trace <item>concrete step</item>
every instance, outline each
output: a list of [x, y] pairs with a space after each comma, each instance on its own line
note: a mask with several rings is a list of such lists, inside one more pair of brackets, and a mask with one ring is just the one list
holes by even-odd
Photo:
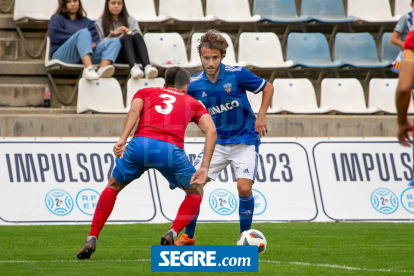
[[43, 106], [44, 104], [43, 95], [46, 85], [37, 85], [25, 84], [21, 85], [11, 84], [2, 84], [0, 87], [0, 95], [3, 95], [0, 99], [0, 106], [5, 107], [16, 107], [39, 106]]
[[0, 107], [0, 116], [5, 115], [25, 115], [29, 114], [33, 115], [50, 114], [77, 114], [76, 111], [76, 107], [72, 106], [67, 106], [69, 107], [55, 108], [50, 108], [28, 107]]
[[44, 64], [44, 60], [40, 59], [35, 59], [31, 60], [9, 61], [0, 61], [0, 75], [19, 75], [21, 76], [26, 75], [30, 76], [37, 75], [46, 75], [46, 72]]
[[[34, 113], [5, 114], [0, 113], [0, 137], [119, 137], [122, 132], [126, 114], [117, 115], [111, 114], [77, 114], [53, 113], [55, 109], [38, 108], [32, 109]], [[395, 115], [268, 115], [267, 118], [269, 132], [266, 137], [395, 137], [397, 124], [397, 120]], [[186, 137], [202, 137], [204, 136], [195, 124], [190, 124], [186, 132]], [[53, 112], [48, 115], [47, 112]], [[412, 115], [409, 120], [413, 119]]]

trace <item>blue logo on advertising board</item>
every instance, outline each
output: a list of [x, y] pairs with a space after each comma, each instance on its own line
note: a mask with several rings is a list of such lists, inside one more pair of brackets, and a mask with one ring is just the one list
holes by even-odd
[[96, 191], [92, 189], [84, 189], [79, 192], [76, 197], [76, 204], [80, 211], [87, 215], [93, 216], [100, 196], [100, 194]]
[[395, 212], [398, 208], [398, 204], [399, 205], [397, 196], [390, 190], [385, 188], [379, 188], [374, 191], [371, 196], [371, 202], [373, 207], [379, 212], [383, 214], [391, 214]]
[[401, 203], [404, 208], [409, 212], [414, 214], [414, 188], [409, 188], [405, 190], [404, 190], [402, 194], [401, 195]]
[[58, 189], [56, 189], [49, 191], [46, 195], [45, 199], [45, 203], [50, 212], [51, 212], [56, 215], [60, 216], [64, 216], [69, 214], [73, 209], [74, 203], [72, 198], [66, 191]]
[[224, 189], [219, 189], [215, 190], [210, 194], [209, 201], [211, 208], [217, 213], [221, 215], [229, 215], [233, 213], [237, 208], [237, 201], [235, 196], [230, 192]]
[[151, 266], [152, 272], [258, 272], [258, 246], [252, 246], [173, 246], [151, 246]]
[[252, 192], [253, 192], [254, 202], [255, 207], [254, 208], [254, 215], [259, 215], [263, 214], [266, 210], [267, 206], [267, 201], [265, 197], [262, 193], [257, 190], [253, 189]]

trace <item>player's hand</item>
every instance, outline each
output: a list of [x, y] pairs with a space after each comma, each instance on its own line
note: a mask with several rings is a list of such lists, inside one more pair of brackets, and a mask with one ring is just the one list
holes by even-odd
[[124, 141], [121, 141], [117, 142], [114, 146], [113, 150], [114, 154], [116, 157], [117, 158], [123, 158], [125, 150], [126, 144], [126, 142]]
[[208, 173], [208, 169], [206, 168], [200, 168], [194, 173], [190, 181], [190, 185], [201, 185], [206, 183], [207, 181]]
[[408, 133], [412, 131], [412, 125], [407, 122], [406, 123], [406, 124], [398, 126], [398, 133], [397, 135], [399, 143], [403, 146], [410, 147], [412, 143], [412, 141], [410, 138]]
[[267, 121], [265, 116], [263, 116], [259, 115], [256, 120], [255, 127], [256, 132], [258, 132], [260, 136], [260, 138], [264, 137], [268, 131], [267, 125]]

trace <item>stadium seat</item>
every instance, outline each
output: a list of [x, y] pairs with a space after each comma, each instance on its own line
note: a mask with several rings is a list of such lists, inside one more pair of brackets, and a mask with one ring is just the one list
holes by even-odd
[[260, 17], [258, 16], [251, 16], [249, 2], [248, 0], [207, 0], [206, 5], [206, 15], [210, 17], [212, 16], [217, 20], [229, 22], [257, 22]]
[[133, 97], [137, 91], [144, 88], [155, 87], [164, 87], [165, 81], [163, 78], [145, 79], [144, 78], [138, 79], [132, 79], [132, 78], [128, 80], [127, 85], [127, 99], [126, 104], [127, 110], [129, 110], [131, 105], [131, 102]]
[[283, 22], [287, 23], [302, 22], [308, 21], [310, 19], [308, 17], [303, 15], [299, 16], [298, 17], [296, 7], [295, 0], [255, 0], [253, 6], [253, 16], [260, 16], [260, 21], [270, 21], [283, 23]]
[[[395, 102], [395, 98], [396, 90], [398, 83], [398, 78], [390, 79], [380, 79], [372, 78], [369, 84], [369, 94], [368, 107], [373, 109], [377, 109], [378, 111], [382, 111], [393, 114], [397, 113]], [[407, 111], [411, 114], [414, 113], [414, 108], [412, 102], [410, 100], [409, 110]]]
[[125, 4], [128, 10], [129, 15], [133, 16], [138, 22], [151, 23], [162, 22], [168, 19], [170, 19], [169, 18], [163, 15], [156, 16], [156, 10], [154, 0], [125, 0]]
[[389, 22], [398, 21], [399, 17], [397, 16], [393, 17], [391, 13], [391, 9], [389, 0], [348, 0], [347, 5], [347, 16], [355, 16], [355, 21], [378, 22]]
[[294, 65], [299, 65], [308, 67], [321, 68], [326, 68], [337, 67], [341, 65], [339, 61], [332, 62], [331, 59], [328, 42], [323, 34], [319, 33], [290, 33], [288, 37], [287, 50], [287, 59], [293, 61]]
[[99, 0], [85, 0], [87, 1], [82, 1], [82, 5], [84, 9], [87, 14], [87, 17], [92, 20], [95, 21], [101, 17], [104, 11], [105, 3], [105, 1]]
[[205, 17], [203, 11], [202, 0], [160, 0], [159, 5], [159, 14], [163, 16], [181, 21], [201, 22], [212, 21], [215, 19], [212, 15]]
[[354, 16], [345, 16], [344, 8], [342, 0], [302, 0], [301, 9], [301, 16], [308, 16], [312, 20], [329, 23], [340, 23], [351, 22], [354, 20]]
[[103, 113], [127, 113], [127, 110], [124, 106], [123, 101], [122, 90], [118, 82], [115, 78], [108, 78], [100, 79], [97, 81], [91, 81], [81, 78], [78, 85], [79, 89], [77, 103], [77, 113], [81, 113], [87, 111], [95, 111]]
[[54, 0], [34, 0], [30, 1], [20, 0], [15, 0], [13, 19], [16, 21], [24, 19], [30, 19], [42, 21], [49, 21], [52, 15], [54, 14], [58, 7], [58, 1]]
[[399, 53], [401, 49], [401, 48], [391, 43], [391, 39], [392, 33], [384, 33], [382, 37], [381, 57], [381, 61], [386, 62], [390, 65], [393, 63]]
[[366, 106], [363, 88], [359, 80], [353, 78], [349, 79], [333, 79], [327, 78], [322, 81], [321, 90], [321, 108], [329, 110], [334, 110], [342, 113], [359, 114], [370, 114], [375, 112], [378, 110], [371, 108], [367, 108]]
[[293, 65], [293, 61], [289, 60], [285, 62], [283, 59], [283, 55], [279, 39], [276, 34], [271, 32], [265, 33], [251, 33], [245, 32], [240, 35], [239, 41], [239, 45], [238, 60], [240, 65], [247, 66], [252, 66], [260, 68], [279, 68], [290, 67]]
[[[249, 91], [246, 91], [247, 97], [252, 109], [254, 113], [258, 113], [260, 109], [262, 101], [263, 93], [262, 91], [259, 92], [255, 94]], [[270, 113], [269, 110], [268, 113]]]
[[[176, 33], [146, 33], [144, 36], [144, 40], [147, 46], [149, 57], [153, 65], [166, 68], [175, 66], [179, 65], [179, 66], [188, 68], [189, 66], [186, 50], [185, 44], [183, 39], [180, 34]], [[173, 64], [174, 54], [174, 45], [176, 45], [178, 50], [178, 55], [180, 60], [180, 64]]]
[[53, 14], [54, 14], [58, 7], [58, 1], [54, 0], [34, 0], [30, 1], [20, 0], [15, 0], [14, 5], [14, 9], [13, 18], [15, 22], [15, 26], [18, 34], [27, 53], [31, 58], [39, 58], [42, 54], [47, 42], [47, 34], [45, 35], [42, 43], [39, 49], [35, 53], [29, 45], [29, 44], [20, 27], [20, 24], [29, 21], [44, 21], [48, 22]]
[[400, 17], [405, 14], [413, 10], [411, 6], [411, 0], [395, 0], [394, 16], [396, 17]]
[[342, 62], [343, 65], [350, 65], [355, 67], [368, 68], [378, 68], [385, 67], [389, 65], [389, 63], [384, 61], [380, 62], [378, 58], [377, 50], [375, 42], [372, 36], [368, 33], [337, 33], [335, 39], [335, 44], [334, 61]]
[[[199, 45], [198, 40], [205, 34], [203, 33], [194, 33], [192, 36], [191, 43], [191, 47], [190, 62], [188, 67], [197, 67], [201, 66], [201, 63], [199, 54], [197, 50], [197, 46]], [[228, 42], [229, 46], [226, 52], [226, 56], [223, 60], [223, 63], [227, 65], [237, 66], [239, 65], [236, 61], [234, 48], [233, 43], [230, 37], [227, 33], [222, 33], [222, 34], [226, 40]]]
[[325, 108], [318, 108], [317, 104], [315, 91], [313, 86], [309, 79], [302, 78], [304, 79], [275, 79], [273, 84], [275, 91], [272, 101], [272, 109], [277, 112], [286, 111], [293, 113], [304, 114], [318, 114], [328, 112], [329, 110]]

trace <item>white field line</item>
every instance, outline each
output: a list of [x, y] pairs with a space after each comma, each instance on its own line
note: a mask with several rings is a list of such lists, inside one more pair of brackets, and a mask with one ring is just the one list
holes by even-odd
[[[286, 262], [267, 260], [259, 260], [260, 263], [281, 264], [293, 265], [304, 266], [309, 266], [324, 267], [340, 269], [357, 271], [378, 272], [402, 273], [414, 274], [413, 271], [406, 270], [402, 270], [380, 269], [372, 269], [353, 267], [336, 265], [328, 264], [306, 263], [302, 262]], [[7, 261], [0, 261], [0, 264], [15, 264], [24, 263], [28, 264], [45, 263], [77, 263], [82, 261], [76, 260], [62, 260], [40, 261], [36, 261], [14, 260]], [[116, 259], [118, 260], [87, 260], [87, 262], [120, 262], [118, 263], [127, 262], [148, 262], [152, 261], [149, 259], [125, 260]]]

